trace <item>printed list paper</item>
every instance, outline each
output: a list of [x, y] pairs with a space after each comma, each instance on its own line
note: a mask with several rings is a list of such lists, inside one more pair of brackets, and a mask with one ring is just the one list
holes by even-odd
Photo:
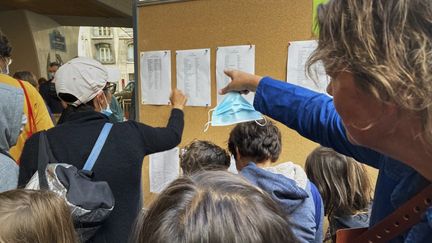
[[169, 98], [171, 90], [171, 53], [169, 50], [159, 51], [140, 52], [141, 81], [142, 101], [143, 104], [158, 105], [165, 105], [169, 104]]
[[[295, 41], [290, 43], [288, 50], [287, 75], [287, 81], [294, 84], [322, 93], [326, 93], [326, 89], [329, 79], [325, 72], [324, 67], [321, 62], [319, 62], [312, 66], [313, 74], [312, 72], [313, 77], [309, 77], [306, 72], [306, 63], [308, 59], [311, 54], [317, 47], [317, 41], [313, 40], [308, 41]], [[312, 80], [316, 79], [317, 83]]]
[[177, 83], [177, 88], [185, 93], [188, 99], [186, 106], [211, 106], [211, 91], [210, 68], [210, 49], [195, 49], [193, 50], [180, 50], [176, 52], [176, 61]]
[[[255, 45], [242, 45], [240, 46], [233, 46], [219, 47], [217, 48], [216, 63], [216, 75], [217, 89], [218, 91], [227, 85], [231, 80], [224, 72], [225, 69], [234, 69], [242, 71], [253, 74], [255, 73]], [[245, 95], [246, 100], [248, 100], [252, 105], [254, 97], [254, 93], [250, 92], [248, 95]], [[217, 105], [224, 99], [224, 96], [217, 94]]]
[[156, 193], [160, 193], [166, 186], [174, 180], [178, 178], [179, 174], [179, 148], [177, 147], [170, 150], [158, 153], [152, 154], [149, 157], [149, 170], [150, 188], [150, 192]]

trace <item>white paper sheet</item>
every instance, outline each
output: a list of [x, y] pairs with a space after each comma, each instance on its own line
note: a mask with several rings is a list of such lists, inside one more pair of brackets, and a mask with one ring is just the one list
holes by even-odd
[[159, 193], [170, 183], [174, 180], [178, 178], [179, 174], [179, 148], [177, 147], [170, 150], [158, 153], [153, 154], [149, 156], [149, 170], [150, 188], [150, 192]]
[[195, 49], [193, 50], [181, 50], [176, 52], [177, 85], [177, 88], [183, 91], [188, 98], [187, 105], [190, 106], [211, 106], [211, 92], [210, 69], [210, 49]]
[[142, 101], [143, 104], [161, 105], [167, 105], [169, 102], [169, 98], [171, 90], [171, 53], [169, 50], [159, 51], [140, 52], [141, 81]]
[[[308, 41], [295, 41], [290, 43], [288, 50], [287, 75], [287, 82], [293, 83], [300, 86], [323, 93], [326, 93], [326, 89], [329, 79], [325, 72], [324, 67], [321, 62], [317, 63], [313, 66], [314, 72], [313, 76], [309, 78], [306, 72], [306, 67], [305, 65], [308, 59], [311, 54], [317, 47], [317, 41], [313, 40]], [[313, 79], [318, 80], [316, 84]]]
[[[217, 48], [216, 63], [216, 73], [217, 91], [218, 91], [227, 85], [231, 81], [229, 77], [224, 74], [224, 69], [235, 69], [239, 70], [253, 74], [255, 73], [255, 45], [244, 45], [240, 46], [233, 46], [219, 47]], [[252, 105], [253, 102], [254, 94], [252, 92], [244, 96]], [[223, 100], [224, 96], [217, 94], [217, 105]]]

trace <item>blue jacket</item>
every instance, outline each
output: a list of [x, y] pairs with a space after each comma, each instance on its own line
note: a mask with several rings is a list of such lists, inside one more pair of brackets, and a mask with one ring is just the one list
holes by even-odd
[[[412, 168], [398, 161], [370, 149], [352, 144], [348, 141], [341, 119], [335, 110], [332, 98], [324, 94], [318, 93], [295, 85], [265, 77], [261, 81], [255, 94], [254, 105], [255, 109], [283, 123], [296, 131], [301, 135], [324, 146], [332, 148], [338, 152], [344, 154], [373, 167], [379, 169], [370, 221], [370, 226], [374, 225], [384, 218], [430, 183]], [[430, 208], [420, 223], [412, 227], [407, 233], [394, 239], [391, 243], [402, 242], [421, 242], [428, 243], [432, 242], [432, 208]]]
[[[293, 180], [280, 174], [276, 174], [257, 167], [255, 163], [251, 162], [240, 171], [240, 174], [250, 182], [268, 193], [282, 208], [287, 217], [294, 235], [298, 238], [299, 242], [314, 242], [319, 243], [323, 241], [322, 221], [324, 215], [321, 215], [318, 230], [315, 215], [315, 206], [313, 198], [311, 194], [311, 184], [309, 181], [305, 190], [297, 185], [296, 181]], [[322, 209], [319, 213], [323, 214]]]

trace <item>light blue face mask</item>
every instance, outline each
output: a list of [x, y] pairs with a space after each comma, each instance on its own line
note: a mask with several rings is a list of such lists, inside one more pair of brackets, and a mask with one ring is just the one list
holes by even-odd
[[107, 101], [106, 96], [105, 98], [107, 105], [108, 106], [104, 109], [100, 109], [102, 110], [100, 112], [105, 115], [109, 117], [110, 116], [113, 114], [112, 110], [110, 109], [110, 105]]
[[102, 110], [101, 113], [109, 117], [110, 116], [113, 114], [112, 110], [111, 110], [109, 105], [108, 104], [107, 108]]
[[[228, 92], [222, 102], [213, 109], [209, 110], [209, 114], [208, 121], [205, 125], [204, 132], [206, 132], [210, 125], [215, 126], [225, 126], [245, 122], [252, 121], [256, 121], [264, 119], [264, 124], [256, 123], [263, 126], [266, 124], [266, 119], [261, 113], [257, 112], [254, 108], [240, 93], [236, 92]], [[212, 112], [211, 118], [210, 122], [210, 112]]]

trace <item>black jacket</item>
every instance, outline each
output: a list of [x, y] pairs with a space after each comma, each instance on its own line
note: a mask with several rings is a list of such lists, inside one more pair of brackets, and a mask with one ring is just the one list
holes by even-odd
[[[91, 242], [107, 242], [120, 243], [127, 242], [135, 219], [141, 208], [141, 170], [144, 156], [150, 154], [170, 149], [178, 145], [181, 140], [184, 125], [183, 112], [177, 109], [173, 109], [166, 128], [155, 128], [133, 121], [122, 122], [114, 124], [103, 148], [93, 168], [95, 180], [107, 181], [111, 188], [116, 202], [114, 210]], [[104, 124], [110, 120], [104, 115], [94, 111], [75, 112], [67, 118], [64, 123], [47, 131], [47, 137], [55, 158], [61, 163], [66, 163], [74, 165], [78, 168], [82, 168]], [[23, 187], [37, 170], [38, 147], [39, 133], [35, 133], [26, 143], [21, 158], [19, 178], [18, 185]]]
[[47, 105], [50, 109], [52, 113], [62, 113], [63, 109], [63, 107], [60, 100], [57, 96], [55, 88], [55, 84], [50, 80], [46, 82], [41, 84], [39, 88], [39, 92], [45, 101]]

